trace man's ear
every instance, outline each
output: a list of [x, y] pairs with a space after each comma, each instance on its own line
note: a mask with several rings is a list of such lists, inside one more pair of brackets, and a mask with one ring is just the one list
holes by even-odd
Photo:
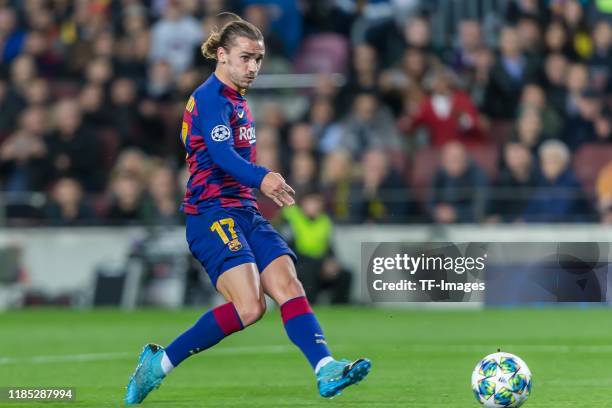
[[227, 60], [227, 54], [226, 50], [222, 47], [218, 47], [217, 52], [217, 59], [220, 63], [225, 64], [226, 64]]

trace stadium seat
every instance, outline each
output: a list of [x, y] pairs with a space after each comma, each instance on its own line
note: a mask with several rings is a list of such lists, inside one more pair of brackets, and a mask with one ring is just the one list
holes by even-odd
[[487, 175], [489, 182], [493, 181], [497, 178], [499, 167], [499, 150], [497, 146], [492, 144], [482, 144], [480, 145], [467, 146], [467, 149], [472, 159], [484, 170]]
[[414, 192], [415, 198], [421, 203], [425, 203], [429, 186], [438, 166], [440, 153], [438, 149], [431, 147], [427, 147], [417, 151], [414, 156], [410, 173], [410, 184]]
[[301, 48], [295, 60], [294, 69], [296, 73], [343, 73], [347, 72], [347, 65], [349, 56], [348, 45], [348, 41], [342, 35], [331, 33], [323, 33], [309, 36], [303, 43]]
[[595, 184], [600, 170], [612, 159], [612, 145], [608, 145], [592, 143], [582, 145], [574, 155], [573, 160], [573, 168], [577, 176], [585, 191], [590, 198], [594, 198], [595, 192]]
[[485, 130], [487, 134], [487, 140], [490, 140], [500, 145], [508, 141], [512, 137], [513, 122], [504, 120], [495, 120], [490, 122]]

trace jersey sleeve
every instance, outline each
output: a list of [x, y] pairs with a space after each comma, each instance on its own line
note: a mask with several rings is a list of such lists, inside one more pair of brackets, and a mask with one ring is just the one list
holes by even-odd
[[233, 109], [231, 102], [220, 99], [214, 103], [205, 104], [196, 97], [196, 103], [198, 111], [197, 121], [206, 143], [207, 148], [214, 163], [242, 184], [254, 188], [259, 188], [264, 177], [269, 171], [268, 169], [250, 162], [242, 158], [233, 147], [234, 141], [230, 119]]

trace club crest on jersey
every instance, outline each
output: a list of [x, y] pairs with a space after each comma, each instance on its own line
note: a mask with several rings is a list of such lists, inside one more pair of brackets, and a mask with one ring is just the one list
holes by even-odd
[[237, 238], [228, 242], [228, 247], [231, 251], [235, 252], [241, 249], [242, 247], [242, 245], [238, 238]]
[[224, 141], [230, 138], [231, 132], [229, 128], [227, 126], [223, 125], [217, 125], [212, 129], [211, 133], [211, 137], [214, 141], [221, 142], [219, 141]]
[[239, 130], [239, 140], [248, 140], [249, 144], [254, 144], [256, 141], [256, 137], [255, 128], [253, 127], [240, 127]]

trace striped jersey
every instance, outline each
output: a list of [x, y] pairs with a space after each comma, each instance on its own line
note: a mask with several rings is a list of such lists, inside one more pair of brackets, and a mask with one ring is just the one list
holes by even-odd
[[188, 100], [183, 116], [181, 137], [187, 153], [187, 160], [190, 176], [181, 209], [185, 214], [200, 214], [204, 209], [215, 206], [228, 207], [258, 206], [252, 189], [259, 187], [268, 170], [264, 167], [256, 165], [256, 145], [255, 124], [243, 94], [225, 84], [213, 73], [206, 81], [195, 90]]

